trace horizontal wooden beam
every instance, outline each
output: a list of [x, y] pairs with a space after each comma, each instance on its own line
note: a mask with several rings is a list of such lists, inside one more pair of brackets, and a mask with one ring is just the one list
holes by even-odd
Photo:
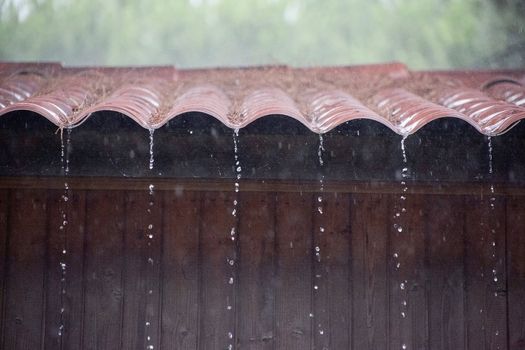
[[[150, 184], [155, 184], [155, 190], [168, 191], [234, 191], [234, 179], [179, 179], [92, 177], [0, 177], [0, 189], [18, 188], [31, 189], [63, 189], [66, 181], [71, 189], [86, 190], [147, 190]], [[346, 182], [338, 181], [329, 181], [324, 183], [324, 192], [352, 193], [405, 193], [463, 195], [473, 195], [486, 196], [491, 194], [491, 184], [494, 188], [494, 195], [506, 195], [521, 196], [525, 195], [525, 185], [502, 183], [471, 182], [467, 183], [459, 182], [409, 182], [407, 191], [403, 192], [403, 186], [398, 182], [371, 181], [365, 182], [350, 181]], [[241, 191], [254, 192], [320, 192], [320, 184], [316, 181], [290, 181], [268, 180], [240, 180]]]

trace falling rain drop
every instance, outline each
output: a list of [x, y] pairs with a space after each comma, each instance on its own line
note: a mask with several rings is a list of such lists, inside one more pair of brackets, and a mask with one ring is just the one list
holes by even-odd
[[[319, 215], [319, 218], [322, 218], [324, 214], [324, 181], [325, 176], [324, 173], [324, 163], [323, 155], [325, 150], [324, 145], [324, 141], [323, 136], [320, 132], [319, 136], [319, 140], [317, 152], [318, 162], [321, 172], [319, 180], [319, 194], [316, 198], [317, 206], [317, 211]], [[317, 264], [320, 264], [322, 259], [321, 252], [321, 248], [318, 244], [314, 248], [314, 254], [316, 258]], [[320, 225], [317, 235], [318, 236], [317, 241], [320, 241], [320, 236], [324, 234], [325, 230], [324, 226]], [[315, 292], [319, 290], [320, 286], [316, 283], [313, 287]], [[318, 278], [318, 283], [322, 283], [320, 279], [322, 275], [320, 274], [316, 274], [316, 278]], [[324, 331], [320, 329], [318, 334], [323, 335]], [[310, 317], [314, 317], [314, 313], [310, 313]]]
[[[235, 257], [238, 248], [236, 243], [237, 233], [237, 216], [239, 203], [240, 181], [242, 177], [242, 168], [239, 157], [239, 129], [235, 128], [233, 134], [234, 158], [234, 163], [233, 168], [235, 173], [234, 192], [234, 198], [232, 203], [233, 207], [231, 213], [233, 219], [232, 226], [230, 229], [229, 235], [232, 242], [232, 253]], [[235, 279], [235, 270], [234, 268], [235, 262], [234, 258], [228, 258], [227, 263], [230, 268], [230, 276], [227, 282], [231, 289], [230, 294], [233, 298], [235, 291], [234, 283]], [[226, 310], [230, 311], [233, 309], [228, 297]], [[234, 339], [233, 331], [229, 331], [227, 334], [228, 339]], [[228, 349], [233, 349], [233, 344], [229, 343]]]
[[[64, 183], [64, 188], [62, 196], [60, 197], [61, 201], [59, 203], [59, 213], [61, 220], [61, 222], [58, 228], [62, 239], [62, 245], [60, 249], [61, 257], [59, 264], [61, 276], [60, 281], [60, 287], [59, 330], [58, 334], [61, 339], [65, 330], [65, 322], [64, 318], [65, 306], [65, 300], [67, 292], [67, 264], [68, 238], [67, 233], [69, 205], [68, 203], [69, 197], [69, 185], [67, 179]], [[71, 128], [66, 128], [66, 139], [64, 144], [63, 129], [61, 131], [61, 144], [60, 148], [61, 162], [61, 167], [62, 173], [65, 179], [69, 176], [69, 159], [71, 148]]]
[[149, 157], [150, 155], [149, 162], [149, 168], [151, 171], [154, 167], [154, 149], [153, 151], [154, 145], [154, 129], [150, 129], [149, 132]]

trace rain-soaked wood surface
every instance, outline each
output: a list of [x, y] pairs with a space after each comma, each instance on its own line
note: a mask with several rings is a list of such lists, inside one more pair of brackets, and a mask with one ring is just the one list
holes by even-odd
[[525, 202], [518, 197], [511, 197], [507, 199], [507, 254], [508, 288], [508, 306], [509, 333], [510, 349], [525, 349]]
[[159, 292], [161, 251], [163, 203], [162, 198], [163, 192], [149, 192], [148, 186], [144, 191], [131, 191], [126, 194], [125, 213], [124, 255], [123, 284], [123, 314], [122, 347], [126, 349], [147, 349], [148, 345], [158, 349], [160, 344], [159, 339], [159, 307], [160, 297]]
[[[508, 311], [506, 285], [506, 268], [505, 264], [506, 234], [505, 226], [506, 216], [505, 200], [500, 198], [493, 202], [489, 196], [483, 197], [471, 197], [466, 200], [465, 221], [465, 251], [464, 256], [466, 287], [466, 340], [468, 349], [508, 349], [507, 330]], [[490, 203], [495, 204], [492, 209]]]
[[275, 313], [276, 349], [307, 349], [312, 347], [313, 341], [313, 314], [312, 300], [313, 292], [313, 268], [312, 221], [311, 216], [316, 212], [313, 205], [313, 194], [297, 193], [277, 194], [276, 205], [276, 251], [277, 259]]
[[352, 237], [351, 250], [351, 259], [352, 277], [351, 281], [353, 306], [352, 307], [352, 349], [372, 350], [377, 349], [386, 349], [389, 335], [388, 320], [388, 280], [387, 251], [390, 227], [385, 219], [392, 215], [389, 211], [387, 195], [371, 194], [367, 195], [361, 194], [353, 194], [350, 200], [350, 229]]
[[5, 307], [5, 289], [7, 260], [8, 254], [7, 248], [8, 228], [8, 214], [9, 190], [0, 190], [0, 277], [0, 315], [3, 315], [0, 318], [0, 345], [3, 344], [4, 334], [4, 316], [3, 318]]
[[464, 199], [460, 196], [452, 197], [433, 195], [425, 199], [423, 209], [425, 217], [424, 230], [426, 234], [426, 241], [427, 285], [429, 296], [428, 312], [429, 316], [429, 344], [433, 347], [440, 349], [463, 349], [465, 345], [465, 312], [464, 269], [463, 262], [465, 249], [464, 244], [464, 221], [463, 217]]
[[161, 348], [166, 349], [174, 348], [181, 349], [196, 349], [199, 332], [199, 320], [200, 300], [199, 296], [200, 284], [199, 250], [201, 210], [201, 194], [194, 192], [181, 192], [169, 191], [164, 196], [162, 260], [162, 273], [161, 344]]
[[[152, 214], [147, 214], [150, 198], [147, 187], [140, 191], [71, 190], [67, 210], [68, 244], [64, 336], [59, 340], [61, 235], [59, 231], [61, 190], [31, 190], [13, 189], [0, 191], [0, 258], [1, 348], [18, 349], [62, 348], [105, 349], [145, 348], [148, 334], [155, 349], [225, 349], [229, 344], [238, 349], [301, 349], [326, 348], [375, 349], [407, 345], [407, 349], [519, 349], [525, 345], [525, 234], [525, 205], [520, 196], [497, 196], [492, 210], [490, 196], [410, 193], [405, 201], [406, 213], [396, 220], [400, 194], [324, 192], [322, 216], [317, 211], [317, 194], [294, 192], [240, 192], [237, 218], [232, 217], [234, 192], [185, 191], [175, 185], [170, 189], [156, 190]], [[153, 246], [148, 246], [145, 234], [150, 223], [154, 229]], [[239, 235], [236, 242], [231, 241], [230, 230], [235, 225]], [[315, 247], [320, 246], [321, 262], [316, 262]], [[227, 264], [230, 257], [236, 257], [233, 269]], [[398, 233], [393, 224], [400, 223], [404, 230]], [[151, 318], [149, 331], [145, 327], [146, 317]], [[323, 236], [318, 233], [320, 225], [325, 229]], [[406, 279], [405, 290], [399, 287]], [[147, 258], [155, 260], [150, 267]], [[227, 282], [233, 276], [233, 285]]]
[[84, 349], [105, 349], [120, 348], [122, 344], [123, 310], [123, 297], [125, 292], [123, 288], [123, 271], [125, 255], [124, 237], [125, 219], [125, 193], [118, 191], [114, 192], [104, 191], [94, 191], [87, 194], [86, 209], [85, 267], [84, 274], [84, 304], [82, 345]]
[[[65, 203], [62, 197], [66, 193], [62, 191], [48, 191], [47, 217], [48, 223], [47, 268], [46, 316], [45, 349], [68, 349], [81, 348], [80, 339], [82, 331], [83, 291], [81, 278], [84, 264], [85, 191], [69, 191], [67, 195], [68, 199]], [[61, 263], [65, 263], [65, 273], [62, 277]], [[63, 308], [62, 319], [61, 313], [56, 311]], [[67, 254], [60, 254], [64, 248]], [[60, 293], [63, 286], [65, 293]], [[61, 331], [61, 323], [64, 327]]]
[[7, 251], [7, 272], [4, 287], [5, 298], [4, 325], [4, 337], [1, 348], [6, 349], [40, 349], [42, 345], [44, 328], [47, 324], [44, 311], [47, 290], [46, 279], [46, 249], [48, 229], [46, 214], [47, 194], [45, 190], [34, 191], [19, 190], [11, 192], [9, 207], [9, 233]]
[[[201, 269], [200, 280], [200, 300], [199, 321], [198, 348], [203, 350], [210, 349], [227, 349], [228, 345], [235, 343], [235, 323], [236, 301], [235, 296], [236, 271], [239, 261], [235, 255], [234, 242], [230, 238], [230, 232], [235, 222], [232, 214], [234, 197], [232, 193], [221, 192], [217, 193], [203, 193], [202, 206], [200, 218], [199, 265]], [[229, 278], [233, 278], [232, 283]]]
[[[323, 194], [319, 193], [314, 198], [314, 208], [320, 205], [322, 206], [322, 214], [315, 210], [313, 229], [315, 250], [314, 263], [313, 283], [317, 286], [313, 293], [314, 349], [346, 349], [350, 347], [351, 332], [352, 296], [350, 287], [352, 278], [349, 263], [350, 259], [351, 243], [349, 209], [349, 195], [337, 193]], [[322, 199], [321, 203], [318, 199], [319, 195]]]
[[275, 343], [274, 315], [275, 305], [275, 266], [276, 261], [275, 242], [275, 194], [269, 193], [242, 193], [240, 199], [242, 206], [239, 224], [239, 246], [240, 260], [237, 290], [238, 290], [238, 310], [237, 315], [238, 337], [238, 343], [241, 349], [258, 349], [265, 350], [274, 349]]
[[416, 195], [407, 195], [403, 194], [399, 196], [389, 196], [390, 209], [386, 218], [390, 220], [389, 231], [389, 247], [388, 252], [390, 281], [389, 282], [389, 310], [389, 333], [390, 349], [423, 349], [428, 348], [427, 291], [425, 277], [425, 249], [424, 242], [425, 235], [423, 227], [423, 197]]

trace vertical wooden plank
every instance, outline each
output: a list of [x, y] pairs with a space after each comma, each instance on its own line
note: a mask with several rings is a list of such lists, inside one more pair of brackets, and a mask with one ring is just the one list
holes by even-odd
[[83, 328], [83, 346], [84, 350], [97, 349], [121, 349], [123, 283], [122, 282], [123, 250], [123, 239], [125, 219], [124, 193], [120, 191], [91, 191], [87, 193], [85, 260], [85, 269], [84, 273], [85, 285]]
[[349, 349], [351, 344], [351, 312], [352, 304], [351, 300], [350, 269], [349, 261], [351, 248], [350, 243], [351, 239], [349, 229], [349, 194], [330, 193], [323, 196], [323, 214], [314, 216], [313, 230], [314, 234], [314, 246], [319, 248], [319, 258], [315, 257], [315, 271], [313, 279], [318, 288], [314, 290], [314, 319], [314, 349]]
[[507, 200], [507, 250], [508, 284], [508, 306], [509, 334], [509, 349], [521, 349], [525, 348], [525, 198], [521, 197], [509, 197]]
[[31, 350], [38, 349], [42, 346], [44, 320], [45, 292], [44, 294], [47, 228], [46, 215], [46, 200], [47, 196], [45, 190], [13, 190], [10, 198], [9, 211], [10, 223], [9, 232], [7, 289], [6, 295], [5, 330], [3, 349], [26, 349]]
[[122, 349], [147, 349], [149, 345], [158, 350], [160, 344], [158, 334], [160, 329], [158, 320], [160, 287], [159, 279], [162, 232], [162, 192], [155, 190], [151, 196], [147, 188], [142, 191], [130, 191], [126, 192], [125, 212], [124, 263], [123, 279], [124, 283]]
[[200, 205], [200, 193], [194, 192], [173, 191], [165, 193], [165, 197], [163, 217], [163, 254], [162, 269], [163, 273], [162, 288], [162, 317], [161, 332], [162, 336], [161, 349], [196, 349], [199, 326], [199, 241]]
[[[48, 246], [46, 306], [46, 318], [45, 349], [67, 349], [80, 348], [80, 337], [82, 330], [82, 308], [83, 286], [82, 279], [84, 247], [85, 201], [85, 192], [70, 190], [66, 206], [61, 200], [64, 191], [48, 191], [48, 209], [47, 214], [49, 231]], [[64, 327], [61, 340], [59, 336], [60, 314], [61, 304], [62, 274], [60, 262], [66, 262], [66, 268], [63, 321]], [[64, 207], [68, 224], [64, 226], [67, 241], [66, 256], [62, 254], [64, 243], [64, 232], [59, 229], [63, 222], [60, 206]]]
[[312, 324], [312, 294], [313, 290], [312, 277], [312, 217], [314, 209], [312, 205], [312, 195], [304, 193], [278, 193], [276, 201], [276, 242], [277, 264], [276, 287], [276, 349], [297, 350], [311, 349], [313, 343]]
[[425, 230], [427, 234], [428, 269], [429, 305], [430, 347], [438, 349], [464, 349], [466, 345], [464, 325], [465, 318], [464, 311], [464, 235], [463, 231], [464, 213], [463, 198], [458, 196], [434, 195], [425, 197], [424, 207], [425, 211]]
[[0, 282], [0, 345], [3, 344], [4, 335], [5, 309], [6, 305], [5, 294], [7, 271], [7, 256], [8, 252], [7, 248], [8, 240], [8, 210], [9, 190], [0, 190], [0, 277], [1, 275]]
[[[238, 263], [230, 236], [230, 231], [234, 222], [232, 214], [234, 193], [214, 192], [203, 193], [203, 198], [201, 215], [200, 252], [201, 282], [200, 316], [199, 349], [226, 349], [230, 343], [234, 342], [235, 336], [235, 296], [232, 292], [234, 286], [229, 284], [229, 279], [232, 275], [232, 270], [236, 268]], [[233, 267], [228, 264], [231, 259], [235, 259]], [[227, 335], [231, 332], [231, 338]]]
[[275, 222], [274, 218], [275, 210], [275, 194], [260, 192], [246, 192], [241, 194], [240, 201], [242, 208], [239, 226], [239, 233], [240, 257], [238, 289], [238, 309], [237, 316], [239, 347], [243, 349], [273, 349], [275, 342], [274, 317], [275, 305], [275, 292], [274, 288], [275, 276]]
[[354, 194], [351, 198], [350, 214], [351, 212], [352, 286], [353, 305], [352, 310], [353, 315], [352, 326], [352, 349], [360, 350], [387, 349], [388, 339], [388, 276], [387, 259], [388, 237], [390, 233], [388, 196], [380, 194]]
[[[465, 243], [466, 301], [466, 308], [467, 322], [466, 327], [467, 349], [507, 349], [507, 327], [506, 292], [505, 251], [505, 201], [499, 197], [494, 203], [494, 209], [490, 208], [489, 199], [476, 196], [469, 196], [466, 200], [466, 209], [465, 227], [466, 239]], [[493, 270], [495, 270], [497, 280], [495, 280]]]
[[[397, 213], [401, 214], [399, 219], [392, 219], [390, 226], [390, 244], [389, 257], [391, 261], [390, 268], [390, 308], [389, 312], [390, 324], [390, 348], [395, 349], [428, 349], [428, 324], [425, 259], [425, 235], [422, 217], [424, 213], [423, 208], [424, 199], [422, 195], [411, 194], [406, 196], [406, 200], [403, 200], [403, 196], [396, 195], [390, 196], [392, 203], [390, 218]], [[395, 227], [393, 223], [398, 223], [401, 227]]]

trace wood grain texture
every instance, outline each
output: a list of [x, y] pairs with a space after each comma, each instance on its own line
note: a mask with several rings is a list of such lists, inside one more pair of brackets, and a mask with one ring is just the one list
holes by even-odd
[[[201, 270], [200, 279], [200, 327], [198, 339], [198, 349], [226, 349], [228, 345], [234, 343], [236, 338], [235, 325], [236, 302], [235, 295], [236, 271], [239, 261], [235, 253], [234, 245], [230, 238], [230, 231], [235, 222], [232, 215], [234, 195], [226, 192], [214, 193], [203, 193], [202, 200], [202, 208], [200, 218], [200, 266]], [[233, 276], [234, 284], [229, 284], [229, 279]], [[233, 265], [228, 264], [231, 259], [235, 259]]]
[[9, 206], [10, 190], [0, 190], [0, 277], [1, 275], [0, 282], [0, 345], [3, 344], [4, 334], [4, 329], [6, 301], [5, 299], [7, 270], [7, 264], [9, 253], [7, 249], [8, 245], [9, 213]]
[[[84, 260], [85, 204], [85, 192], [70, 190], [68, 194], [68, 199], [65, 203], [62, 198], [64, 191], [48, 191], [48, 205], [47, 218], [49, 227], [47, 242], [48, 257], [47, 264], [47, 284], [45, 349], [64, 349], [81, 348], [80, 337], [82, 330], [82, 315], [83, 293], [82, 275]], [[61, 283], [62, 273], [60, 263], [66, 263], [65, 280]], [[60, 330], [61, 318], [60, 309], [64, 308], [62, 315], [63, 330]], [[65, 246], [66, 254], [61, 254]], [[64, 292], [61, 299], [61, 292], [63, 286]], [[67, 220], [67, 224], [65, 226], [63, 220]], [[63, 333], [61, 338], [59, 332]]]
[[[355, 194], [351, 196], [350, 207], [351, 241], [352, 291], [353, 300], [352, 305], [352, 349], [372, 350], [377, 349], [386, 349], [388, 341], [388, 275], [387, 254], [389, 226], [384, 219], [390, 216], [387, 195], [373, 195]], [[364, 216], [368, 220], [362, 220]]]
[[467, 197], [465, 215], [466, 239], [465, 254], [466, 294], [466, 333], [467, 349], [507, 349], [507, 309], [505, 253], [506, 246], [505, 241], [505, 201], [499, 198], [494, 201], [494, 209], [490, 208], [490, 197]]
[[92, 191], [87, 194], [85, 259], [84, 281], [85, 285], [82, 344], [84, 350], [95, 349], [120, 349], [122, 344], [123, 308], [123, 285], [122, 275], [124, 259], [125, 197], [123, 192], [115, 191]]
[[509, 349], [525, 349], [525, 202], [518, 197], [509, 197], [507, 201], [507, 258], [508, 288], [508, 295], [509, 345]]
[[271, 193], [242, 193], [240, 199], [242, 210], [239, 225], [239, 235], [240, 257], [238, 289], [238, 308], [237, 317], [239, 349], [273, 349], [275, 344], [274, 314], [275, 308], [275, 265], [276, 261], [275, 252], [275, 195]]
[[[145, 348], [148, 332], [155, 349], [225, 349], [230, 344], [238, 349], [401, 349], [404, 343], [408, 349], [522, 349], [525, 343], [525, 235], [525, 205], [520, 196], [497, 197], [491, 210], [489, 197], [409, 194], [404, 202], [393, 194], [323, 193], [323, 216], [317, 213], [317, 194], [288, 192], [240, 192], [237, 219], [231, 215], [235, 193], [175, 190], [156, 191], [152, 214], [148, 214], [150, 197], [147, 191], [84, 191], [72, 189], [67, 206], [67, 272], [64, 316], [65, 330], [61, 343], [58, 334], [60, 304], [60, 254], [64, 238], [60, 231], [62, 190], [0, 190], [0, 253], [1, 349], [110, 349]], [[156, 236], [149, 247], [145, 238], [150, 223]], [[237, 227], [237, 241], [231, 241], [230, 228]], [[146, 318], [150, 318], [151, 332], [145, 328]], [[320, 248], [320, 261], [316, 260], [315, 249]], [[148, 256], [156, 262], [150, 270]], [[402, 225], [401, 233], [393, 224]], [[148, 297], [149, 285], [154, 292]]]
[[[408, 349], [428, 349], [428, 319], [427, 306], [428, 298], [426, 281], [425, 258], [425, 235], [423, 223], [423, 198], [418, 195], [407, 195], [405, 200], [400, 196], [391, 196], [390, 216], [391, 221], [390, 228], [389, 257], [391, 261], [390, 268], [390, 300], [389, 310], [390, 327], [389, 340], [391, 349], [402, 349], [404, 345]], [[396, 213], [400, 213], [399, 218], [394, 218]]]
[[424, 202], [426, 242], [427, 251], [429, 304], [428, 305], [430, 335], [429, 340], [430, 348], [445, 349], [464, 349], [465, 345], [464, 282], [464, 223], [463, 218], [464, 202], [462, 197], [451, 197], [435, 195], [427, 197]]
[[9, 252], [6, 283], [6, 302], [3, 349], [39, 349], [43, 344], [43, 333], [46, 323], [44, 310], [46, 298], [45, 292], [46, 274], [46, 247], [47, 225], [46, 215], [47, 197], [46, 191], [40, 190], [15, 190], [11, 195], [9, 209], [9, 244], [7, 248]]
[[149, 346], [154, 346], [157, 350], [160, 346], [159, 331], [159, 326], [160, 278], [161, 248], [162, 236], [163, 193], [154, 191], [151, 196], [147, 187], [142, 191], [130, 191], [126, 193], [125, 206], [124, 269], [122, 278], [124, 282], [122, 345], [122, 349], [145, 349]]
[[313, 318], [309, 314], [313, 314], [312, 295], [313, 291], [312, 270], [312, 261], [313, 257], [312, 246], [312, 218], [313, 208], [312, 204], [313, 198], [312, 194], [288, 193], [276, 195], [276, 244], [277, 266], [275, 312], [276, 322], [275, 326], [276, 332], [276, 349], [297, 350], [311, 349], [313, 341]]
[[[313, 228], [314, 240], [314, 246], [319, 248], [319, 256], [314, 257], [314, 273], [313, 280], [318, 289], [314, 289], [314, 312], [314, 349], [348, 349], [351, 344], [351, 317], [352, 313], [351, 284], [351, 271], [349, 263], [351, 247], [350, 225], [349, 194], [331, 194], [323, 194], [322, 205], [323, 215], [315, 211]], [[316, 195], [314, 201], [314, 207], [320, 204]]]
[[194, 192], [177, 192], [171, 191], [165, 193], [164, 202], [162, 279], [162, 320], [161, 325], [162, 334], [161, 345], [162, 349], [175, 349], [188, 350], [197, 348], [199, 331], [199, 300], [200, 281], [199, 246], [201, 207], [201, 194]]

